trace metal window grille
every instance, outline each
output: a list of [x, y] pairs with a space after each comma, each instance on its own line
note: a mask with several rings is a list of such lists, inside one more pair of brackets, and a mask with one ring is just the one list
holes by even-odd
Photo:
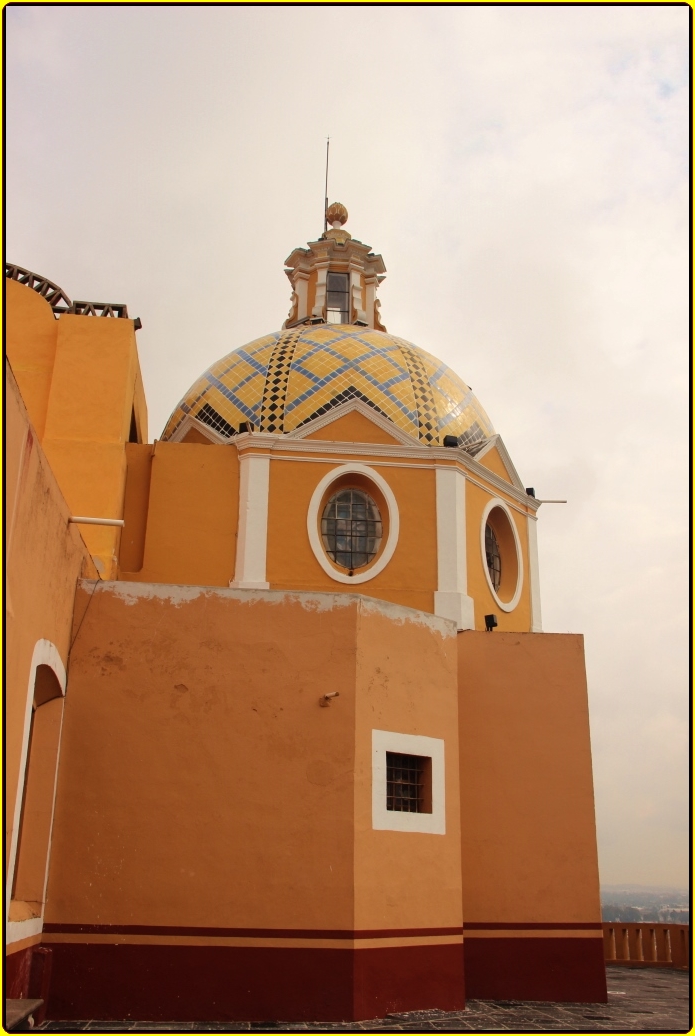
[[352, 572], [369, 564], [377, 554], [382, 535], [382, 523], [379, 511], [374, 501], [364, 491], [353, 489], [345, 489], [336, 494], [328, 501], [322, 517], [321, 528], [324, 546], [329, 557], [338, 565]]
[[326, 322], [331, 323], [349, 323], [350, 312], [349, 297], [349, 276], [345, 273], [328, 272], [326, 287]]
[[491, 582], [496, 592], [499, 588], [501, 579], [501, 560], [498, 542], [493, 529], [488, 522], [485, 529], [485, 544], [486, 560]]
[[429, 761], [426, 757], [387, 752], [387, 810], [406, 812], [428, 812], [426, 805], [426, 772]]

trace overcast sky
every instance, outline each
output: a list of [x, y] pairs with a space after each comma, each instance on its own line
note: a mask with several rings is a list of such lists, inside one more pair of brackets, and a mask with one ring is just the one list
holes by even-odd
[[506, 444], [522, 478], [541, 497], [568, 498], [569, 504], [542, 506], [539, 527], [543, 619], [546, 631], [581, 631], [586, 641], [602, 881], [681, 885], [687, 882], [688, 100], [688, 6], [532, 7], [327, 6], [281, 7], [89, 7], [7, 7], [7, 257], [57, 282], [72, 298], [123, 303], [144, 323], [138, 339], [154, 439], [185, 390], [215, 359], [282, 324], [291, 292], [282, 267], [287, 254], [322, 232], [325, 136], [331, 134], [330, 198], [348, 206], [350, 233], [383, 254], [389, 274], [380, 292], [385, 326], [447, 361], [471, 385]]

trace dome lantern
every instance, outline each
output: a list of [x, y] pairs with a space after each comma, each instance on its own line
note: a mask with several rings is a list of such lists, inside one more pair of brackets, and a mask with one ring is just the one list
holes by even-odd
[[307, 248], [296, 248], [286, 260], [286, 273], [293, 287], [290, 311], [282, 328], [286, 329], [305, 324], [348, 324], [386, 331], [380, 320], [379, 305], [376, 295], [379, 283], [384, 279], [386, 270], [382, 257], [373, 253], [371, 247], [354, 238], [342, 227], [348, 218], [348, 211], [342, 203], [335, 202], [327, 208], [326, 217], [330, 227], [318, 240], [309, 242]]

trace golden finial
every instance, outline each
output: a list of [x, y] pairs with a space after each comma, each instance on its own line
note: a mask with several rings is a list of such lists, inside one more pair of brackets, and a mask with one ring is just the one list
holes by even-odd
[[335, 230], [340, 227], [348, 220], [348, 212], [345, 206], [338, 202], [330, 204], [326, 212], [327, 223], [331, 225]]

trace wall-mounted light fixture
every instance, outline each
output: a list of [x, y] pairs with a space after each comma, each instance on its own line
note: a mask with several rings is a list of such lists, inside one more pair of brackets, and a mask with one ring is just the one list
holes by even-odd
[[492, 613], [484, 616], [486, 631], [489, 632], [493, 631], [498, 625], [497, 618], [496, 614]]

